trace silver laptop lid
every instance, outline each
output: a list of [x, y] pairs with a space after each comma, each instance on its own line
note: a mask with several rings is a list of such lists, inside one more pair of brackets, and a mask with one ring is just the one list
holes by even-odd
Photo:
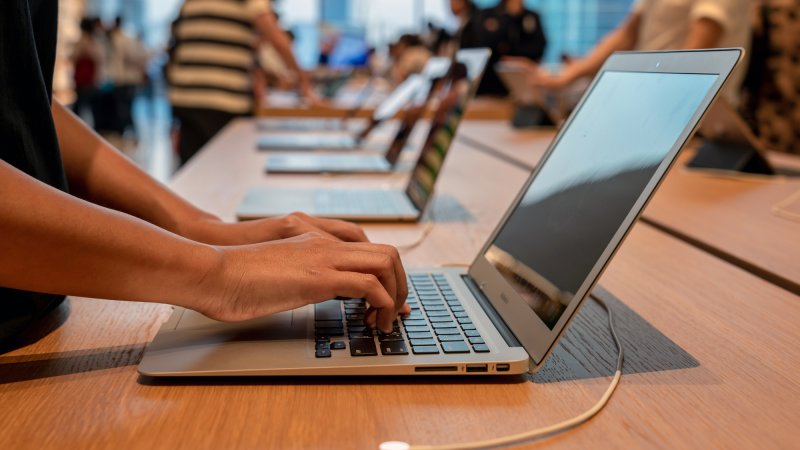
[[743, 53], [739, 48], [722, 50], [637, 53], [616, 53], [609, 58], [566, 123], [558, 133], [542, 162], [530, 178], [470, 268], [469, 274], [538, 366], [543, 361], [637, 218], [672, 163]]
[[408, 77], [390, 93], [390, 94], [376, 109], [373, 114], [372, 120], [376, 122], [381, 122], [392, 118], [410, 101], [419, 90], [426, 85], [422, 82], [426, 79], [432, 79], [444, 76], [449, 67], [450, 59], [445, 57], [433, 57], [428, 60], [421, 73], [412, 75]]

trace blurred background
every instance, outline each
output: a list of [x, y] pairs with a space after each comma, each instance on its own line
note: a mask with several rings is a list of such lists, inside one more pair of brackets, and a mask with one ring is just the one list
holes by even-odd
[[[477, 95], [504, 98], [509, 93], [492, 69], [495, 62], [515, 57], [544, 68], [557, 68], [585, 55], [605, 36], [621, 24], [631, 11], [633, 0], [336, 0], [242, 0], [244, 4], [269, 4], [274, 17], [273, 25], [287, 40], [285, 45], [269, 44], [276, 36], [262, 25], [238, 23], [259, 39], [240, 41], [242, 30], [227, 30], [225, 22], [206, 24], [202, 13], [180, 26], [184, 4], [206, 2], [175, 0], [60, 0], [59, 51], [54, 85], [55, 95], [127, 155], [159, 179], [166, 180], [230, 119], [244, 115], [281, 115], [286, 105], [316, 104], [316, 99], [335, 103], [341, 112], [364, 101], [360, 96], [367, 89], [385, 94], [410, 74], [419, 71], [431, 55], [451, 55], [459, 47], [491, 46], [494, 55]], [[751, 120], [752, 129], [763, 128], [774, 149], [796, 149], [793, 121], [800, 120], [794, 99], [800, 90], [797, 56], [800, 52], [797, 19], [798, 5], [775, 6], [768, 0], [759, 0], [756, 20], [773, 26], [772, 39], [756, 38], [759, 27], [756, 23], [751, 64], [756, 66], [756, 86], [764, 86], [762, 97], [773, 98], [759, 121]], [[205, 67], [230, 70], [227, 74], [207, 72], [200, 75], [213, 82], [216, 96], [230, 94], [227, 99], [211, 98], [197, 87], [197, 54], [188, 59], [189, 53], [217, 43], [219, 39], [232, 39], [227, 48], [243, 43], [246, 62], [238, 61], [236, 68], [219, 63], [235, 55], [210, 53], [200, 57]], [[189, 113], [175, 99], [192, 109], [199, 103], [226, 110], [226, 116]], [[195, 125], [192, 149], [183, 150], [191, 119]], [[232, 108], [233, 95], [247, 95], [247, 106]], [[241, 70], [247, 79], [238, 85], [230, 69]], [[193, 91], [176, 97], [188, 78]], [[774, 80], [765, 80], [760, 68], [769, 66]], [[287, 59], [283, 49], [291, 48], [295, 54]], [[171, 72], [181, 76], [176, 81], [169, 82]], [[202, 135], [207, 123], [212, 132]], [[176, 52], [183, 40], [187, 47]]]

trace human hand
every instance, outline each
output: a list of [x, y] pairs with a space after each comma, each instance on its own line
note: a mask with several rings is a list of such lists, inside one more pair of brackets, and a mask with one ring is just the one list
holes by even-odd
[[187, 232], [183, 233], [186, 238], [213, 245], [240, 245], [260, 243], [270, 241], [289, 238], [313, 232], [332, 239], [350, 242], [368, 242], [368, 238], [358, 225], [340, 220], [326, 219], [310, 216], [299, 211], [285, 216], [234, 223], [225, 222], [214, 216], [207, 216], [193, 220], [186, 228]]
[[339, 297], [367, 299], [369, 306], [365, 314], [365, 325], [391, 333], [393, 322], [399, 314], [409, 314], [410, 308], [404, 303], [408, 292], [405, 272], [396, 249], [390, 246], [367, 243], [345, 243], [317, 233], [307, 233], [293, 238], [260, 244], [231, 247], [216, 247], [219, 258], [197, 286], [194, 295], [194, 303], [190, 307], [213, 319], [225, 321], [240, 321], [264, 316]]

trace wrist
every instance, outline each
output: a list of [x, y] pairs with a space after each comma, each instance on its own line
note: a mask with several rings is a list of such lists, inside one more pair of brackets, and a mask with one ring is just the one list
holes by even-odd
[[178, 294], [169, 302], [175, 305], [195, 310], [207, 315], [212, 315], [215, 305], [224, 294], [224, 250], [216, 246], [194, 242], [187, 242], [186, 250], [180, 254], [179, 260], [176, 264], [178, 283]]

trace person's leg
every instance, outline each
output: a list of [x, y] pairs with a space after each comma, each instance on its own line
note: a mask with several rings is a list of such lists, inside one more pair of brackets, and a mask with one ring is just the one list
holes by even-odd
[[218, 111], [203, 109], [199, 109], [174, 107], [174, 115], [180, 120], [179, 154], [181, 164], [185, 163], [193, 156], [225, 126], [236, 116], [234, 114]]

